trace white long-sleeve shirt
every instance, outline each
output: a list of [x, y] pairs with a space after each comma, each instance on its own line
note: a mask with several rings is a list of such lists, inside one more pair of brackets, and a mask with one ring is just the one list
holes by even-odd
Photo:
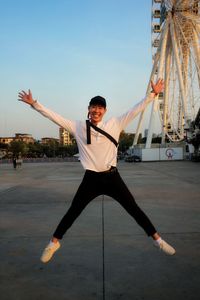
[[[72, 121], [64, 118], [58, 114], [45, 107], [37, 101], [33, 103], [32, 107], [39, 112], [44, 116], [51, 120], [58, 125], [68, 130], [76, 139], [79, 151], [80, 158], [83, 168], [97, 172], [107, 171], [111, 166], [116, 166], [117, 162], [117, 147], [105, 136], [91, 128], [91, 144], [87, 144], [86, 133], [86, 121]], [[101, 121], [97, 126], [111, 135], [117, 141], [119, 140], [119, 136], [121, 131], [147, 106], [147, 104], [153, 100], [151, 95], [146, 98], [122, 115], [118, 117], [114, 117], [105, 122]]]

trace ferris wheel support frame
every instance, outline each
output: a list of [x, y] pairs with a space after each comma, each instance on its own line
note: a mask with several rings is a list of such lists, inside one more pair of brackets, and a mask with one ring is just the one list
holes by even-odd
[[[200, 47], [198, 37], [196, 30], [196, 28], [193, 30], [194, 34], [193, 46], [195, 53], [195, 55], [197, 59], [197, 66], [200, 66]], [[200, 75], [198, 77], [199, 85], [200, 88]], [[199, 71], [198, 75], [199, 74], [200, 74], [200, 70]], [[196, 25], [197, 29], [199, 28]], [[200, 32], [200, 27], [199, 30]]]
[[[165, 53], [166, 52], [166, 48], [168, 33], [169, 28], [168, 27], [168, 18], [166, 21], [166, 25], [164, 29], [163, 37], [161, 40], [160, 59], [159, 67], [158, 70], [157, 79], [160, 78], [163, 70]], [[158, 109], [158, 95], [154, 101], [153, 100], [151, 113], [150, 120], [148, 130], [147, 140], [146, 141], [145, 148], [151, 148], [151, 144], [153, 131], [153, 127], [155, 122], [155, 115]]]
[[175, 60], [176, 67], [177, 69], [178, 77], [180, 88], [181, 98], [183, 109], [183, 114], [186, 121], [187, 116], [186, 111], [186, 96], [185, 94], [184, 83], [182, 75], [181, 64], [178, 53], [177, 38], [176, 33], [174, 27], [174, 23], [171, 16], [171, 12], [169, 15], [170, 19], [170, 29], [172, 44]]
[[[162, 138], [161, 143], [163, 144], [165, 143], [165, 139], [167, 131], [166, 129], [168, 125], [168, 117], [167, 113], [168, 109], [169, 88], [170, 71], [169, 73], [171, 62], [171, 48], [168, 47], [167, 51], [166, 52], [166, 56], [165, 73], [165, 90], [163, 102], [163, 115], [162, 132]], [[172, 43], [171, 42], [168, 35], [168, 43]]]
[[[147, 87], [146, 94], [147, 96], [150, 92], [151, 88], [151, 80], [155, 79], [154, 78], [154, 76], [157, 66], [160, 55], [160, 54], [158, 51], [155, 58], [155, 60], [152, 70], [150, 77], [150, 79]], [[137, 144], [139, 135], [141, 129], [142, 121], [143, 123], [145, 109], [141, 112], [140, 116], [136, 131], [134, 138], [133, 145], [133, 147]]]

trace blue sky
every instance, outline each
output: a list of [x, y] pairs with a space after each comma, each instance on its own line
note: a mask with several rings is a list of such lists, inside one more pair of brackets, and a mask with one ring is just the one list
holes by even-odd
[[[90, 99], [96, 95], [104, 96], [107, 100], [108, 107], [107, 118], [113, 115], [119, 115], [134, 105], [144, 96], [151, 70], [151, 0], [45, 0], [0, 0], [0, 23], [1, 65], [0, 79], [1, 89], [0, 136], [13, 136], [16, 132], [29, 133], [35, 138], [47, 137], [58, 137], [58, 127], [23, 103], [17, 101], [17, 94], [22, 89], [31, 89], [34, 97], [46, 106], [70, 119], [85, 119], [87, 114], [87, 106]], [[133, 122], [125, 131], [134, 132], [136, 122]]]

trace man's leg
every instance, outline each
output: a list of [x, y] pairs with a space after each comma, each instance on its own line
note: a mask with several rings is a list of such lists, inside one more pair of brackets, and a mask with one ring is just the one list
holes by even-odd
[[175, 250], [169, 245], [164, 241], [163, 241], [152, 223], [145, 213], [142, 211], [135, 201], [134, 197], [133, 196], [128, 189], [126, 185], [117, 171], [117, 172], [113, 174], [111, 174], [110, 178], [108, 175], [107, 177], [106, 194], [111, 197], [118, 201], [123, 207], [136, 221], [144, 230], [148, 236], [151, 236], [156, 242], [155, 246], [157, 246], [167, 254], [172, 255], [175, 253]]
[[60, 245], [59, 240], [63, 238], [63, 236], [68, 229], [70, 228], [73, 223], [81, 213], [85, 207], [86, 207], [89, 202], [99, 195], [98, 182], [96, 182], [94, 177], [87, 170], [82, 181], [75, 195], [71, 205], [67, 212], [64, 216], [60, 222], [53, 235], [53, 237], [51, 241], [47, 246], [43, 252], [42, 256], [41, 257], [41, 261], [45, 263], [49, 261], [52, 257], [56, 250], [57, 251], [60, 247]]
[[60, 222], [53, 235], [54, 238], [61, 239], [65, 233], [71, 226], [81, 213], [87, 205], [91, 201], [98, 196], [98, 190], [94, 188], [94, 182], [91, 177], [87, 175], [87, 171], [82, 182], [79, 187], [76, 193], [69, 209]]
[[148, 236], [152, 236], [157, 232], [155, 228], [149, 219], [146, 215], [140, 208], [135, 201], [134, 197], [133, 196], [130, 192], [126, 185], [117, 171], [116, 173], [112, 174], [111, 173], [110, 179], [107, 175], [108, 179], [109, 185], [107, 185], [107, 192], [106, 190], [107, 195], [113, 198], [119, 202], [123, 207], [136, 221], [144, 230]]

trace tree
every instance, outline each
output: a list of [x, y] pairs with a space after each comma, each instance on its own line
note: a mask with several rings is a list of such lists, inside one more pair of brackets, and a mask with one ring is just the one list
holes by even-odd
[[13, 155], [18, 157], [19, 156], [23, 156], [21, 157], [25, 156], [28, 151], [28, 145], [22, 141], [12, 141], [10, 144], [9, 149], [13, 154]]
[[2, 150], [8, 149], [8, 147], [9, 145], [4, 143], [0, 143], [0, 149], [4, 149]]
[[27, 156], [30, 157], [41, 157], [43, 153], [43, 149], [41, 143], [40, 143], [38, 141], [36, 142], [32, 143], [34, 144], [28, 144], [28, 149]]
[[72, 155], [77, 154], [78, 150], [77, 144], [76, 143], [71, 145], [66, 146], [67, 148], [67, 152], [69, 156], [74, 156]]
[[119, 140], [119, 151], [124, 152], [128, 150], [130, 146], [132, 146], [135, 134], [131, 133], [127, 133], [123, 130], [120, 135]]

